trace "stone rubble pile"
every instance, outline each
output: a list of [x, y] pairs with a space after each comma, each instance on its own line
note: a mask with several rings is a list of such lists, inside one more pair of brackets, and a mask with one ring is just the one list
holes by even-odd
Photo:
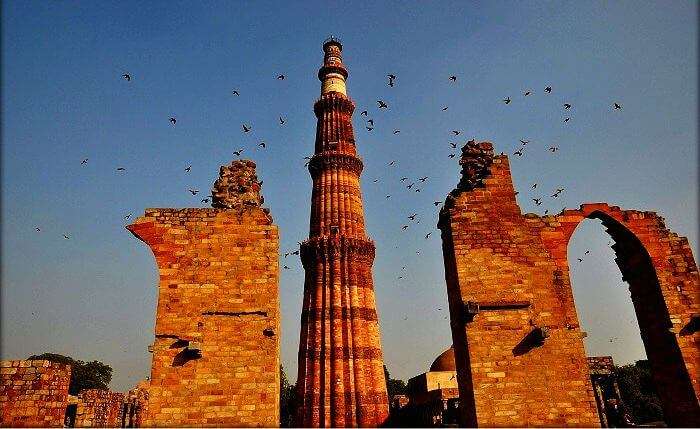
[[233, 160], [230, 165], [225, 165], [220, 167], [219, 177], [215, 182], [212, 191], [212, 207], [217, 208], [225, 208], [229, 209], [247, 207], [259, 207], [263, 204], [264, 200], [260, 193], [261, 187], [261, 182], [259, 182], [256, 173], [256, 165], [253, 161], [247, 160]]

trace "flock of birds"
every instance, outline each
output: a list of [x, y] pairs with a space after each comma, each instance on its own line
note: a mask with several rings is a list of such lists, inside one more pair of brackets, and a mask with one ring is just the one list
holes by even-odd
[[[402, 175], [398, 182], [409, 192], [421, 193], [422, 187], [430, 178], [426, 175], [420, 175], [413, 178], [409, 175]], [[405, 221], [401, 223], [400, 230], [405, 231], [415, 228], [421, 223], [421, 217], [417, 211], [407, 214]], [[369, 110], [362, 110], [359, 116], [364, 118], [366, 132], [372, 132], [375, 128], [375, 119], [369, 116]], [[514, 157], [522, 158], [529, 147], [530, 141], [525, 139], [519, 139], [520, 145], [513, 153]], [[566, 102], [562, 107], [564, 113], [563, 122], [568, 123], [571, 119], [572, 103]], [[566, 189], [561, 186], [546, 194], [550, 199], [556, 200]], [[395, 74], [391, 73], [387, 75], [387, 85], [391, 88], [395, 88], [398, 78]], [[457, 157], [458, 143], [448, 142], [451, 152], [447, 156], [451, 159]], [[378, 112], [389, 109], [389, 104], [386, 100], [378, 99], [376, 108]], [[545, 196], [532, 194], [530, 198], [536, 206], [542, 206]], [[298, 256], [300, 252], [298, 247], [282, 253], [284, 258], [294, 255]], [[252, 132], [253, 126], [247, 123], [243, 123], [240, 128], [245, 135]], [[408, 266], [402, 266], [396, 280], [403, 280]], [[448, 131], [453, 137], [457, 138], [463, 133], [458, 128]], [[264, 140], [258, 142], [254, 149], [261, 150], [266, 149], [267, 145]], [[120, 75], [127, 83], [131, 82], [133, 78], [129, 72]], [[429, 230], [419, 234], [427, 241], [432, 235], [433, 231]], [[201, 200], [201, 204], [208, 204], [213, 196], [205, 194]], [[559, 147], [553, 145], [546, 148], [551, 154], [555, 154], [559, 151]], [[245, 151], [244, 147], [232, 152], [234, 156], [241, 157]], [[167, 119], [172, 126], [176, 126], [178, 122], [177, 117], [171, 116]], [[622, 105], [617, 102], [612, 102], [612, 110], [622, 110]], [[124, 166], [118, 166], [115, 171], [119, 174], [125, 174], [127, 170]], [[280, 115], [278, 119], [280, 127], [288, 123], [286, 118]], [[188, 192], [193, 196], [197, 196], [201, 192], [194, 188], [189, 188]], [[501, 100], [506, 105], [510, 105], [514, 100], [507, 96]], [[388, 168], [397, 167], [397, 160], [392, 160], [386, 164]], [[531, 191], [536, 192], [541, 189], [536, 182], [530, 186]], [[551, 86], [544, 86], [544, 94], [550, 94], [554, 91]], [[442, 205], [442, 200], [436, 200], [432, 203], [437, 210]], [[452, 75], [447, 78], [449, 82], [456, 83], [458, 79], [456, 75]], [[533, 94], [533, 90], [526, 90], [521, 94], [527, 98]], [[309, 164], [311, 157], [306, 155], [303, 159], [305, 168]], [[240, 97], [240, 92], [237, 88], [230, 92], [234, 97]], [[282, 81], [287, 77], [283, 74], [278, 74], [275, 79]], [[193, 166], [189, 165], [183, 169], [185, 173], [190, 173]], [[133, 213], [129, 213], [123, 216], [124, 220], [129, 220]], [[392, 134], [397, 135], [402, 131], [395, 127]], [[88, 164], [89, 158], [83, 158], [81, 165]], [[380, 178], [375, 178], [371, 181], [376, 184], [380, 182]], [[583, 256], [576, 259], [579, 263], [585, 261]], [[283, 269], [287, 270], [291, 269], [290, 265], [284, 264]], [[386, 194], [385, 199], [391, 199], [393, 194]], [[63, 239], [70, 239], [69, 234], [63, 234]], [[449, 106], [443, 106], [441, 111], [447, 111]], [[549, 215], [549, 209], [544, 209], [544, 215]], [[416, 249], [415, 254], [420, 256], [421, 250]], [[41, 233], [41, 228], [37, 226], [36, 231]], [[431, 220], [437, 216], [433, 212]], [[587, 249], [584, 256], [591, 252]], [[442, 311], [442, 307], [437, 310]]]

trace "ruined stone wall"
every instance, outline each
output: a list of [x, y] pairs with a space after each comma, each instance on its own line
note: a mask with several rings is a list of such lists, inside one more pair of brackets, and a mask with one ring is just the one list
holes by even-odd
[[43, 360], [13, 360], [0, 363], [0, 372], [2, 383], [0, 391], [0, 404], [2, 411], [0, 426], [9, 427], [62, 427], [68, 400], [68, 391], [70, 382], [71, 370], [70, 366]]
[[[589, 205], [554, 216], [523, 215], [516, 201], [507, 156], [495, 156], [491, 144], [469, 142], [462, 150], [462, 178], [456, 189], [450, 193], [440, 215], [451, 322], [464, 424], [486, 426], [599, 426], [599, 422], [571, 288], [566, 251], [569, 238], [579, 221], [587, 217], [601, 217], [616, 244], [617, 261], [630, 288], [649, 358], [657, 362], [655, 380], [665, 388], [664, 380], [677, 379], [677, 385], [670, 388], [668, 396], [676, 399], [676, 406], [666, 400], [665, 412], [671, 423], [693, 424], [697, 398], [691, 383], [697, 383], [697, 333], [692, 322], [698, 310], [698, 274], [687, 241], [668, 232], [655, 214], [622, 210], [602, 204]], [[662, 359], [671, 359], [670, 364], [662, 364]]]
[[[255, 205], [256, 198], [233, 198], [239, 187], [244, 193], [257, 192], [246, 180], [258, 180], [247, 173], [237, 177], [235, 187], [227, 180], [213, 191], [219, 205], [231, 208], [193, 209], [150, 209], [127, 229], [151, 247], [158, 266], [160, 278], [151, 374], [148, 392], [148, 408], [143, 424], [147, 426], [279, 426], [279, 364], [278, 231], [267, 211]], [[248, 169], [256, 165], [234, 163], [232, 169]], [[221, 176], [234, 177], [226, 168]]]
[[78, 395], [75, 427], [122, 427], [122, 409], [124, 401], [124, 394], [101, 389], [84, 389]]

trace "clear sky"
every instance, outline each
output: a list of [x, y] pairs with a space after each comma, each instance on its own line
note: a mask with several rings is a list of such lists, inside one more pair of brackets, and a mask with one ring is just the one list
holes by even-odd
[[[124, 391], [149, 374], [158, 274], [151, 251], [124, 229], [124, 215], [138, 216], [148, 207], [203, 207], [187, 188], [209, 191], [221, 165], [231, 161], [237, 148], [257, 163], [266, 203], [281, 231], [281, 251], [292, 251], [308, 234], [311, 180], [302, 158], [312, 152], [316, 122], [312, 107], [321, 90], [316, 74], [322, 60], [321, 42], [332, 33], [343, 40], [349, 94], [358, 106], [354, 121], [359, 153], [364, 158], [363, 189], [367, 229], [377, 246], [374, 276], [385, 361], [393, 376], [405, 379], [426, 371], [434, 358], [450, 344], [445, 282], [435, 206], [459, 181], [459, 165], [449, 142], [461, 144], [471, 138], [493, 141], [497, 152], [513, 153], [522, 138], [530, 141], [522, 158], [511, 156], [513, 178], [523, 212], [555, 212], [587, 202], [607, 201], [625, 208], [658, 211], [672, 230], [688, 237], [698, 260], [697, 2], [245, 2], [84, 2], [5, 1], [2, 16], [2, 359], [19, 358], [50, 351], [85, 360], [99, 359], [115, 368], [112, 388]], [[586, 331], [588, 354], [612, 354], [619, 364], [645, 356], [630, 301], [601, 224], [592, 220], [582, 223], [569, 247], [577, 308]], [[295, 379], [303, 274], [298, 256], [281, 261], [292, 269], [281, 271], [282, 361], [291, 379]], [[398, 179], [430, 176], [417, 193], [405, 189]], [[376, 127], [368, 133], [358, 112], [368, 109]], [[547, 197], [558, 186], [566, 189], [557, 201]], [[386, 73], [398, 75], [395, 88], [387, 87]], [[377, 99], [387, 100], [390, 109], [377, 111]], [[414, 212], [420, 221], [400, 230]], [[544, 196], [545, 204], [536, 208], [530, 198]], [[242, 134], [242, 123], [252, 124], [253, 132]], [[262, 139], [268, 144], [265, 150], [254, 149]], [[583, 264], [575, 260], [590, 248]], [[623, 110], [613, 111], [612, 102], [621, 103]], [[131, 83], [119, 77], [128, 71]]]

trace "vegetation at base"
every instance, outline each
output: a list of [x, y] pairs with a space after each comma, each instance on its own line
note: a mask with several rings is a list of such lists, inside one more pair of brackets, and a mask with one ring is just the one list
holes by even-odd
[[294, 416], [297, 408], [296, 391], [295, 386], [290, 384], [282, 365], [280, 365], [280, 427], [294, 427]]
[[657, 393], [652, 377], [648, 360], [639, 360], [634, 363], [621, 366], [616, 366], [616, 374], [618, 384], [625, 410], [630, 416], [635, 424], [663, 421], [664, 419], [660, 400]]
[[402, 395], [406, 395], [407, 385], [403, 380], [391, 378], [390, 374], [385, 364], [384, 366], [384, 371], [387, 389], [388, 397], [390, 401], [392, 396], [401, 394]]
[[82, 390], [87, 389], [97, 389], [108, 390], [113, 371], [111, 367], [99, 361], [95, 361], [85, 362], [81, 360], [76, 360], [71, 357], [52, 353], [43, 353], [43, 354], [30, 356], [27, 360], [46, 360], [58, 363], [71, 365], [71, 378], [69, 388], [69, 394], [76, 395]]

